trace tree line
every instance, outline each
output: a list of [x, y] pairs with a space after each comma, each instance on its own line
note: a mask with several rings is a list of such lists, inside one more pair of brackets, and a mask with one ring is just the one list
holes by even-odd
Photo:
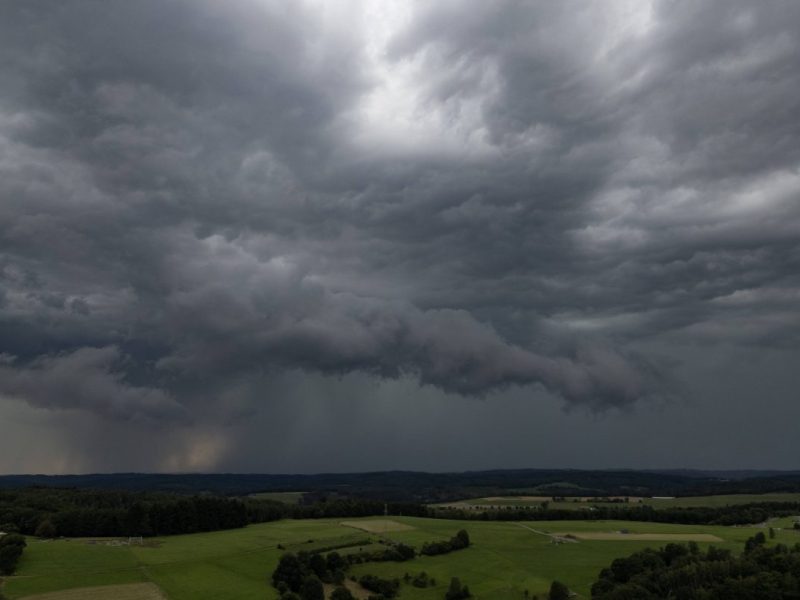
[[373, 500], [347, 499], [308, 505], [291, 505], [274, 501], [251, 498], [238, 499], [207, 494], [190, 496], [169, 493], [45, 488], [29, 488], [20, 490], [0, 490], [0, 531], [15, 532], [43, 537], [100, 537], [169, 535], [239, 528], [248, 524], [287, 519], [357, 517], [383, 515], [387, 509], [392, 515], [427, 516], [427, 506], [411, 503], [386, 503]]
[[249, 522], [245, 504], [238, 500], [212, 496], [182, 496], [168, 494], [112, 491], [63, 490], [35, 488], [27, 490], [0, 491], [0, 530], [44, 537], [135, 536], [168, 535], [244, 527]]
[[513, 521], [570, 520], [621, 520], [706, 525], [730, 525], [758, 523], [773, 517], [789, 516], [800, 513], [800, 502], [767, 502], [715, 507], [658, 508], [642, 505], [595, 506], [590, 509], [555, 509], [547, 507], [514, 508], [479, 511], [434, 507], [411, 502], [390, 503], [374, 500], [353, 498], [324, 501], [309, 505], [294, 505], [258, 498], [229, 498], [207, 494], [191, 496], [167, 493], [45, 488], [29, 488], [20, 490], [0, 490], [0, 530], [44, 537], [129, 536], [167, 535], [238, 528], [248, 524], [287, 519], [343, 518], [374, 516], [385, 514], [463, 520]]
[[770, 518], [796, 515], [800, 509], [800, 502], [763, 502], [749, 504], [707, 507], [655, 508], [647, 505], [627, 506], [597, 506], [579, 509], [557, 509], [541, 507], [496, 509], [477, 512], [454, 508], [445, 508], [431, 509], [429, 517], [460, 520], [505, 521], [612, 520], [636, 521], [700, 525], [742, 525], [763, 522]]

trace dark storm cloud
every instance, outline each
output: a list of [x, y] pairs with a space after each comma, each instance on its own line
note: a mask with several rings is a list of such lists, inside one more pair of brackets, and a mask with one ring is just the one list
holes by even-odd
[[6, 355], [4, 362], [0, 367], [0, 393], [13, 397], [22, 397], [35, 407], [52, 408], [83, 409], [111, 417], [127, 419], [148, 418], [157, 421], [161, 419], [172, 419], [184, 416], [185, 410], [161, 390], [127, 385], [122, 380], [122, 373], [114, 368], [123, 358], [116, 347], [99, 348], [81, 348], [67, 355], [39, 358], [22, 368], [15, 368], [13, 358]]
[[444, 2], [374, 6], [242, 2], [8, 2], [0, 10], [0, 350], [13, 358], [2, 365], [0, 392], [42, 408], [81, 409], [114, 418], [209, 422], [270, 404], [267, 380], [295, 370], [341, 376], [356, 372], [389, 379], [411, 378], [449, 393], [475, 396], [535, 383], [572, 404], [600, 410], [676, 393], [671, 362], [641, 345], [684, 343], [759, 345], [790, 348], [798, 342], [800, 279], [800, 7], [786, 2], [481, 3]]

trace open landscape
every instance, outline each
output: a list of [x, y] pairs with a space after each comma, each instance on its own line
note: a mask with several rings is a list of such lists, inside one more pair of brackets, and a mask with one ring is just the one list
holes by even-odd
[[[773, 528], [768, 544], [800, 544], [800, 531], [792, 527], [800, 517], [788, 517], [750, 526], [725, 527], [618, 521], [534, 521], [490, 522], [404, 517], [396, 515], [388, 518], [282, 520], [275, 522], [250, 525], [242, 529], [150, 538], [141, 541], [118, 538], [30, 539], [15, 575], [5, 578], [2, 592], [12, 600], [155, 600], [240, 599], [279, 598], [279, 593], [268, 581], [281, 556], [287, 552], [371, 551], [401, 542], [418, 549], [427, 542], [446, 540], [464, 527], [472, 540], [469, 548], [441, 556], [418, 556], [409, 561], [355, 564], [348, 570], [347, 577], [368, 574], [404, 581], [404, 576], [425, 572], [435, 583], [421, 590], [405, 581], [400, 586], [399, 597], [424, 600], [442, 599], [453, 576], [467, 584], [476, 599], [521, 600], [528, 594], [545, 598], [554, 579], [563, 582], [580, 597], [590, 598], [590, 588], [601, 570], [617, 558], [648, 547], [658, 547], [673, 542], [696, 542], [701, 549], [713, 545], [739, 554], [748, 538]], [[355, 593], [366, 592], [352, 582], [348, 583]], [[725, 503], [725, 498], [712, 498], [709, 503]]]
[[800, 0], [0, 0], [0, 600], [800, 600]]

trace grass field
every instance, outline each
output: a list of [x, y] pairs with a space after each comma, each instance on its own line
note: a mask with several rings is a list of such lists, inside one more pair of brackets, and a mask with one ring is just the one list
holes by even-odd
[[553, 535], [559, 537], [570, 537], [580, 540], [628, 541], [647, 541], [670, 542], [678, 543], [694, 541], [695, 542], [721, 542], [724, 540], [716, 535], [705, 533], [646, 533], [634, 534], [621, 531], [595, 532], [578, 532], [573, 531], [553, 533]]
[[341, 521], [341, 526], [356, 528], [371, 533], [376, 533], [380, 534], [403, 531], [414, 529], [410, 525], [392, 520], [369, 519], [369, 520]]
[[77, 588], [28, 596], [28, 600], [104, 600], [113, 598], [115, 600], [164, 600], [165, 597], [157, 586], [151, 583], [133, 583], [110, 586], [101, 586], [85, 588]]
[[[248, 600], [278, 598], [268, 579], [283, 551], [277, 544], [293, 549], [334, 545], [371, 534], [341, 525], [341, 520], [300, 520], [260, 524], [237, 530], [160, 538], [151, 547], [91, 545], [80, 539], [46, 542], [30, 539], [16, 576], [7, 579], [3, 592], [13, 600], [66, 589], [153, 582], [169, 600]], [[437, 581], [436, 587], [420, 589], [403, 583], [400, 598], [441, 600], [452, 576], [462, 578], [478, 600], [522, 600], [523, 589], [542, 595], [554, 579], [562, 580], [585, 598], [600, 569], [616, 558], [646, 547], [661, 545], [665, 542], [633, 538], [617, 539], [585, 539], [563, 544], [553, 544], [553, 532], [569, 532], [577, 537], [626, 530], [626, 536], [715, 536], [723, 540], [716, 545], [739, 551], [746, 539], [764, 528], [695, 526], [610, 521], [506, 522], [468, 522], [393, 516], [392, 521], [405, 527], [403, 531], [383, 532], [386, 518], [348, 519], [365, 529], [380, 529], [380, 536], [420, 547], [423, 542], [448, 539], [463, 527], [469, 531], [473, 544], [470, 548], [442, 556], [417, 558], [404, 563], [373, 563], [354, 566], [349, 573], [356, 575], [368, 573], [396, 578], [425, 571]], [[800, 543], [800, 533], [787, 529], [778, 530], [775, 542]], [[82, 590], [83, 598], [98, 600], [126, 598], [119, 594]], [[75, 595], [44, 597], [48, 600], [75, 600]], [[125, 600], [151, 600], [146, 596]]]
[[466, 509], [473, 508], [477, 509], [515, 507], [538, 507], [547, 500], [549, 508], [556, 509], [588, 509], [593, 505], [623, 506], [630, 505], [645, 505], [657, 508], [688, 507], [713, 507], [761, 502], [800, 502], [800, 493], [774, 493], [772, 494], [747, 494], [704, 496], [672, 498], [643, 498], [631, 496], [629, 504], [607, 503], [598, 501], [592, 497], [584, 497], [568, 498], [564, 501], [553, 501], [551, 496], [497, 496], [467, 499], [456, 502], [446, 503], [439, 505]]

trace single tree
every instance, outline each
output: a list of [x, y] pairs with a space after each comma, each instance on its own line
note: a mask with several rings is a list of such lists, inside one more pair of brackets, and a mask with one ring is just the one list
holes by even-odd
[[336, 587], [331, 594], [330, 600], [355, 600], [355, 599], [351, 592], [345, 587]]
[[568, 600], [570, 596], [569, 590], [566, 585], [559, 581], [553, 581], [551, 585], [548, 598], [551, 600]]
[[324, 588], [321, 581], [315, 577], [308, 577], [303, 583], [301, 587], [300, 596], [303, 600], [325, 600]]
[[35, 536], [41, 539], [51, 539], [56, 537], [57, 533], [56, 529], [52, 522], [48, 519], [46, 519], [40, 522], [35, 531]]

